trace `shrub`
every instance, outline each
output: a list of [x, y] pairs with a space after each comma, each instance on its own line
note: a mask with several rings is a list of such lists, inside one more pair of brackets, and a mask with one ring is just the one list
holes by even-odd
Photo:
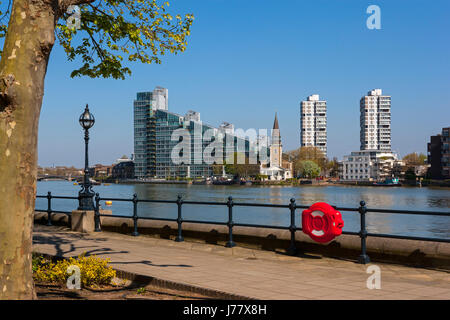
[[66, 283], [71, 274], [67, 273], [67, 270], [70, 265], [77, 265], [80, 269], [81, 284], [85, 287], [90, 287], [110, 284], [112, 279], [116, 276], [116, 271], [110, 266], [108, 266], [110, 259], [104, 259], [96, 257], [95, 255], [86, 257], [84, 253], [77, 258], [72, 258], [61, 260], [56, 263], [40, 257], [33, 258], [33, 276], [35, 281], [39, 282], [62, 283], [60, 284]]
[[137, 290], [137, 294], [144, 294], [146, 291], [146, 289], [141, 287], [142, 288], [138, 288]]

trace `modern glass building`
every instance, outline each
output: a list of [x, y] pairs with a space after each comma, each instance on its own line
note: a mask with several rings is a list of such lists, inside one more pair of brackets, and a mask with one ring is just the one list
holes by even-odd
[[149, 156], [154, 153], [149, 148], [154, 146], [150, 142], [152, 136], [149, 131], [149, 128], [152, 122], [152, 115], [154, 107], [153, 104], [153, 96], [152, 92], [142, 92], [137, 94], [137, 98], [134, 102], [134, 144], [135, 166], [135, 173], [136, 177], [142, 177], [152, 173], [148, 172], [148, 168], [154, 166], [154, 160]]
[[136, 178], [142, 179], [149, 178], [188, 178], [208, 177], [213, 175], [213, 165], [223, 163], [237, 152], [258, 160], [258, 149], [262, 149], [267, 159], [269, 151], [267, 146], [259, 147], [256, 142], [252, 142], [248, 139], [239, 137], [222, 128], [216, 128], [201, 122], [199, 113], [190, 110], [183, 116], [170, 112], [166, 109], [158, 108], [153, 103], [152, 92], [137, 93], [137, 98], [134, 102], [134, 128], [135, 172]]

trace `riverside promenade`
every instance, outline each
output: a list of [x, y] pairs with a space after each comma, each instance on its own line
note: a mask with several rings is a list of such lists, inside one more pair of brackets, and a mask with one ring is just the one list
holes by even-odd
[[[287, 300], [310, 299], [362, 299], [366, 300], [381, 299], [450, 299], [450, 271], [436, 270], [375, 262], [367, 265], [356, 264], [356, 262], [322, 257], [317, 255], [291, 256], [269, 251], [248, 249], [240, 247], [228, 248], [217, 245], [192, 242], [181, 242], [144, 236], [136, 237], [112, 232], [90, 233], [78, 233], [64, 227], [51, 227], [35, 224], [33, 236], [33, 252], [63, 257], [72, 257], [83, 253], [111, 259], [111, 265], [118, 270], [168, 281], [212, 290], [251, 299], [278, 299]], [[381, 289], [368, 289], [366, 283], [371, 274], [365, 273], [370, 265], [377, 265], [381, 271]]]

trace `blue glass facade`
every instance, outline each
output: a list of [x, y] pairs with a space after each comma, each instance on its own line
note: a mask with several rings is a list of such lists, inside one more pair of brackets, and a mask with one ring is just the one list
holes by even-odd
[[[135, 153], [135, 174], [137, 178], [165, 178], [188, 177], [192, 178], [213, 176], [212, 164], [223, 164], [227, 156], [232, 156], [236, 151], [249, 157], [251, 153], [256, 152], [256, 146], [248, 140], [225, 133], [216, 128], [161, 109], [153, 110], [151, 93], [138, 93], [137, 98], [134, 103], [134, 129], [135, 137], [134, 141]], [[184, 160], [178, 163], [174, 162], [173, 155], [174, 150], [178, 151], [177, 147], [183, 140], [185, 145], [191, 146], [186, 149], [187, 155], [184, 148], [178, 155]], [[210, 144], [220, 138], [220, 133], [223, 138], [223, 143], [217, 145], [221, 147], [212, 148]], [[232, 148], [227, 149], [226, 141]], [[183, 130], [175, 132], [178, 128]], [[268, 153], [268, 148], [264, 151]]]
[[149, 171], [150, 167], [154, 167], [154, 157], [151, 156], [154, 154], [153, 146], [151, 142], [152, 138], [152, 133], [151, 128], [153, 115], [152, 100], [152, 92], [143, 92], [141, 93], [137, 93], [137, 98], [134, 102], [134, 148], [135, 170], [135, 175], [137, 178], [141, 178], [154, 175], [154, 173]]

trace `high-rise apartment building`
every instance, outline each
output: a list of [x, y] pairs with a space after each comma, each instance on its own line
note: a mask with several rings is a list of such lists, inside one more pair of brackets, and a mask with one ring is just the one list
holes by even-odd
[[435, 136], [431, 136], [430, 141], [427, 146], [428, 148], [428, 163], [431, 165], [429, 171], [430, 178], [435, 179], [450, 179], [450, 127], [442, 128], [442, 133]]
[[146, 171], [149, 164], [149, 160], [147, 156], [149, 144], [148, 143], [149, 138], [147, 130], [150, 121], [153, 108], [153, 96], [152, 92], [139, 92], [134, 103], [134, 150], [135, 172], [136, 177], [142, 177]]
[[154, 170], [156, 161], [155, 156], [156, 151], [155, 147], [154, 134], [152, 134], [152, 130], [154, 130], [154, 119], [153, 115], [156, 110], [168, 110], [168, 89], [160, 87], [156, 87], [152, 92], [143, 92], [137, 93], [137, 97], [134, 103], [134, 135], [135, 173], [137, 177], [149, 176], [153, 176], [157, 173]]
[[376, 89], [369, 91], [367, 95], [361, 98], [360, 103], [360, 150], [378, 150], [386, 152], [391, 151], [391, 96], [382, 95], [382, 89]]
[[301, 146], [314, 146], [321, 150], [326, 157], [327, 151], [327, 121], [326, 112], [327, 110], [326, 101], [320, 99], [318, 94], [313, 94], [304, 101], [301, 102], [300, 111], [301, 115], [300, 126], [300, 140]]

